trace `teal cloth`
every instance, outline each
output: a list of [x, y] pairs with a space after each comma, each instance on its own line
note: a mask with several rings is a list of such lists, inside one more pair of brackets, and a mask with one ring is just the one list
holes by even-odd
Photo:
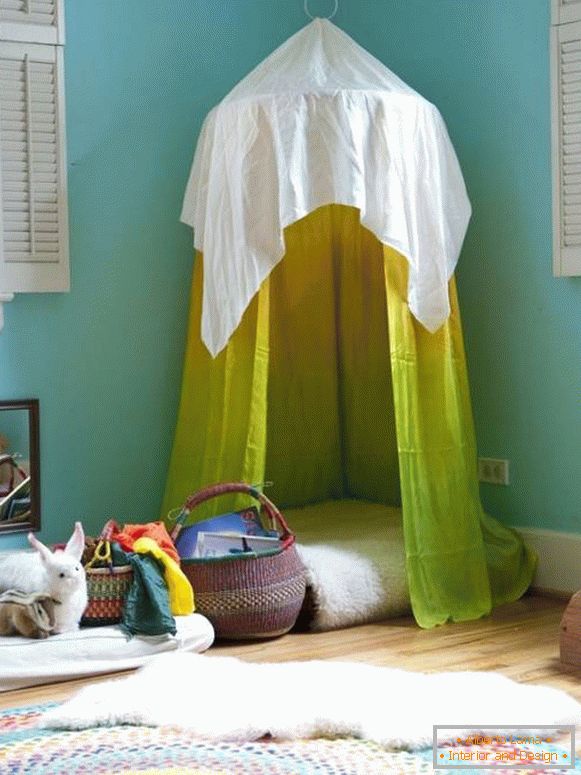
[[175, 620], [171, 613], [168, 589], [165, 581], [162, 563], [151, 555], [134, 553], [124, 553], [117, 544], [112, 544], [112, 556], [114, 564], [128, 564], [132, 566], [133, 572], [133, 580], [125, 601], [121, 626], [128, 634], [159, 635], [168, 633], [175, 635], [177, 631]]

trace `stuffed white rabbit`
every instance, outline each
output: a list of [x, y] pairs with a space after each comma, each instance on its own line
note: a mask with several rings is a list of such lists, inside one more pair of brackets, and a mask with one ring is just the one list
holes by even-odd
[[27, 536], [30, 543], [37, 551], [35, 553], [21, 552], [0, 557], [0, 592], [16, 589], [26, 593], [46, 593], [55, 601], [55, 619], [54, 634], [78, 629], [80, 620], [88, 602], [85, 570], [80, 562], [84, 547], [84, 532], [80, 522], [76, 522], [73, 533], [64, 550], [58, 549], [53, 553], [31, 533]]

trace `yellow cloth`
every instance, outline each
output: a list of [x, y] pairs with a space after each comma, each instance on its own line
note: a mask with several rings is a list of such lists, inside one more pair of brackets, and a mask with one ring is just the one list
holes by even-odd
[[162, 562], [164, 569], [164, 576], [168, 589], [171, 611], [172, 615], [189, 615], [195, 610], [194, 595], [191, 584], [178, 565], [152, 538], [143, 537], [134, 542], [133, 551], [137, 553], [149, 553]]
[[[536, 559], [517, 534], [484, 513], [479, 498], [475, 441], [462, 332], [454, 279], [449, 283], [451, 316], [435, 334], [428, 333], [410, 313], [407, 303], [407, 260], [360, 225], [358, 209], [329, 204], [285, 229], [286, 253], [252, 301], [225, 350], [213, 360], [199, 338], [203, 283], [202, 256], [196, 258], [181, 400], [162, 514], [182, 504], [189, 493], [217, 481], [275, 482], [268, 496], [282, 508], [351, 497], [402, 507], [407, 573], [414, 616], [422, 627], [483, 616], [496, 604], [519, 598], [530, 584]], [[208, 501], [194, 511], [193, 521], [248, 504], [232, 499]]]

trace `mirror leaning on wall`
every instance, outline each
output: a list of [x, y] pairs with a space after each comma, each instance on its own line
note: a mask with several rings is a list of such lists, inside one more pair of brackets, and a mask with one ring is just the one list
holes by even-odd
[[39, 449], [39, 404], [38, 399], [0, 400], [0, 533], [36, 531], [40, 529], [40, 472]]

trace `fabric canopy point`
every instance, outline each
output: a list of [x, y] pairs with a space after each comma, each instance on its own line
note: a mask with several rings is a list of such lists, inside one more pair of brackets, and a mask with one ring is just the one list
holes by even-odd
[[383, 243], [405, 255], [409, 263], [408, 303], [413, 314], [429, 331], [435, 331], [449, 315], [447, 285], [456, 265], [471, 212], [460, 168], [440, 112], [330, 21], [317, 18], [292, 37], [252, 71], [209, 114], [202, 127], [185, 196], [181, 219], [193, 227], [195, 248], [204, 254], [205, 263], [202, 338], [213, 355], [221, 351], [238, 325], [250, 300], [285, 253], [283, 230], [321, 206], [336, 203], [357, 207], [361, 213], [361, 222]]
[[536, 559], [517, 534], [484, 513], [479, 499], [475, 440], [460, 319], [453, 273], [471, 212], [457, 159], [438, 111], [327, 20], [316, 19], [266, 59], [209, 114], [199, 141], [184, 204], [183, 219], [194, 227], [196, 250], [189, 328], [180, 407], [163, 508], [165, 514], [198, 488], [217, 481], [275, 482], [271, 498], [284, 508], [349, 498], [401, 507], [408, 586], [414, 615], [422, 627], [483, 616], [496, 604], [519, 598], [530, 584]]

